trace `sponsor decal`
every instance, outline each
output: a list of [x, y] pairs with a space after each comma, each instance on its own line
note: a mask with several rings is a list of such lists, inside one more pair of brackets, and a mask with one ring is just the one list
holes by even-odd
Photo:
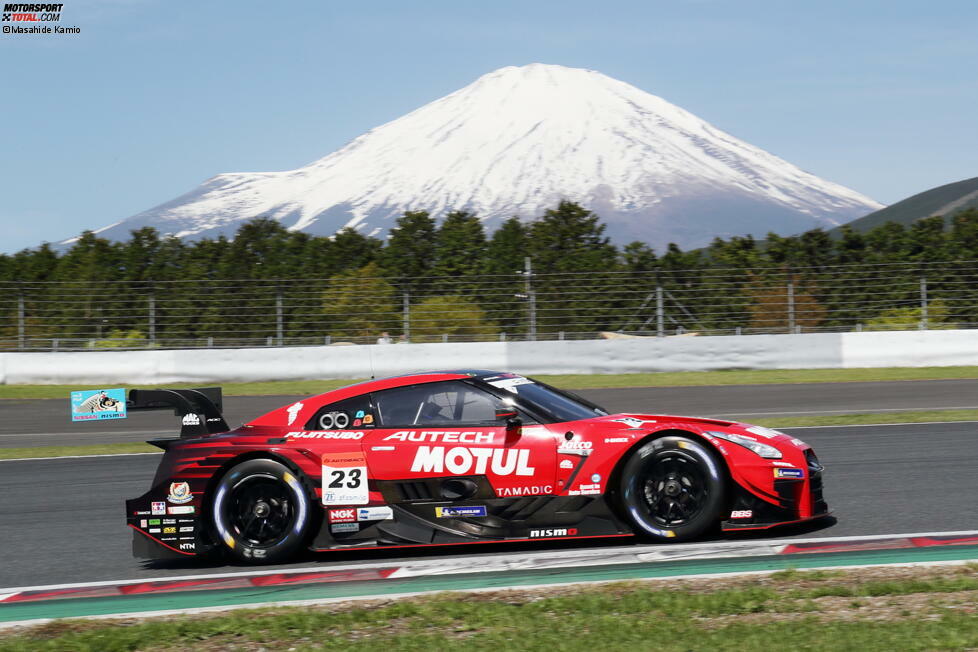
[[176, 523], [176, 519], [162, 519], [162, 524], [165, 525], [172, 525]]
[[162, 536], [164, 537], [160, 537], [160, 541], [165, 541], [163, 542], [170, 541], [176, 541], [178, 537], [168, 536]]
[[372, 446], [370, 451], [392, 451], [396, 450], [396, 446]]
[[550, 528], [548, 529], [533, 529], [529, 530], [529, 538], [576, 536], [579, 531], [575, 528]]
[[178, 531], [181, 533], [189, 533], [194, 531], [194, 527], [192, 526], [182, 526], [184, 527], [180, 527]]
[[481, 431], [435, 430], [428, 430], [424, 431], [399, 431], [384, 437], [384, 441], [447, 443], [488, 444], [493, 443], [493, 433]]
[[145, 529], [148, 525], [148, 523], [146, 519], [141, 519], [140, 522], [140, 527]]
[[148, 524], [153, 526], [157, 526], [161, 524], [161, 519], [148, 519]]
[[356, 411], [355, 418], [362, 418], [365, 416], [365, 412], [362, 410]]
[[190, 505], [185, 505], [183, 506], [170, 506], [167, 511], [171, 515], [187, 514], [191, 514], [195, 513], [195, 507]]
[[612, 444], [621, 443], [627, 443], [631, 440], [626, 437], [621, 437], [617, 438], [605, 438], [604, 443]]
[[358, 440], [364, 437], [365, 432], [347, 431], [332, 431], [327, 430], [323, 431], [293, 431], [286, 434], [286, 438], [297, 439], [319, 439], [342, 440]]
[[365, 521], [388, 520], [393, 519], [393, 511], [390, 507], [382, 506], [377, 507], [362, 507], [357, 509], [357, 521]]
[[151, 502], [151, 515], [161, 515], [166, 514], [166, 502]]
[[150, 510], [136, 510], [138, 511], [134, 511], [134, 515], [139, 516], [143, 516], [152, 514]]
[[299, 413], [303, 409], [304, 405], [301, 401], [290, 406], [286, 409], [288, 416], [287, 425], [291, 426], [295, 421]]
[[165, 527], [162, 529], [162, 533], [165, 534], [176, 534], [178, 529], [174, 526], [168, 526], [170, 527]]
[[487, 510], [486, 506], [459, 506], [455, 507], [435, 507], [435, 516], [438, 518], [455, 518], [478, 517], [483, 517], [487, 516]]
[[70, 393], [71, 415], [72, 421], [84, 421], [127, 418], [125, 388], [115, 388], [117, 389], [75, 391]]
[[735, 510], [730, 513], [730, 519], [739, 519], [752, 518], [753, 514], [752, 510]]
[[625, 417], [623, 418], [613, 419], [610, 421], [622, 423], [628, 425], [630, 429], [640, 429], [645, 423], [651, 424], [658, 423], [654, 420], [645, 420], [632, 417]]
[[195, 413], [189, 413], [184, 415], [182, 419], [182, 425], [187, 426], [193, 426], [200, 425], [201, 421], [199, 416]]
[[510, 497], [551, 494], [554, 488], [550, 485], [542, 486], [501, 487], [495, 489], [497, 496], [502, 497]]
[[484, 474], [488, 471], [499, 476], [534, 476], [535, 468], [529, 465], [530, 449], [504, 449], [455, 447], [448, 449], [438, 446], [420, 446], [417, 451], [410, 470], [414, 472], [442, 474], [447, 472], [453, 475]]
[[567, 493], [572, 496], [583, 495], [595, 495], [601, 493], [600, 484], [582, 484]]
[[772, 461], [771, 463], [775, 466], [786, 467], [793, 468], [793, 465], [791, 463], [779, 461]]
[[366, 425], [372, 425], [374, 421], [373, 416], [373, 415], [368, 414], [363, 417], [363, 424]]
[[192, 524], [196, 521], [193, 519], [176, 519], [177, 523], [182, 524]]
[[331, 524], [330, 527], [331, 532], [355, 532], [359, 531], [359, 523], [337, 523], [335, 524]]
[[784, 433], [769, 428], [758, 426], [751, 426], [745, 429], [751, 433], [766, 439], [771, 439], [780, 436], [784, 436]]
[[190, 490], [189, 483], [185, 482], [170, 483], [169, 493], [167, 497], [168, 501], [175, 504], [183, 504], [193, 500], [193, 496]]
[[329, 510], [328, 515], [330, 523], [351, 522], [357, 521], [357, 514], [355, 508], [348, 508], [346, 509], [337, 509]]
[[159, 534], [161, 530], [159, 529], [161, 528], [150, 528], [148, 531], [149, 533], [154, 534]]
[[534, 384], [532, 380], [522, 377], [512, 377], [498, 380], [489, 381], [488, 384], [495, 387], [506, 390], [514, 394], [518, 393], [517, 387], [523, 385], [530, 384]]
[[352, 425], [355, 427], [358, 427], [362, 425], [362, 419], [355, 419]]
[[361, 451], [345, 453], [331, 453], [323, 454], [321, 458], [322, 470], [322, 505], [366, 505], [369, 501], [366, 458]]
[[565, 459], [560, 462], [559, 467], [561, 469], [574, 469], [574, 464], [571, 460]]
[[573, 440], [571, 441], [566, 441], [561, 444], [560, 448], [567, 450], [576, 450], [593, 449], [593, 442], [587, 441]]
[[195, 548], [195, 544], [193, 543], [180, 543], [179, 545], [179, 549], [182, 550], [194, 550]]
[[596, 474], [592, 474], [591, 479], [592, 483], [598, 483], [602, 480], [600, 474], [594, 473]]
[[773, 468], [775, 478], [783, 478], [800, 479], [804, 477], [804, 473], [802, 469], [794, 468]]

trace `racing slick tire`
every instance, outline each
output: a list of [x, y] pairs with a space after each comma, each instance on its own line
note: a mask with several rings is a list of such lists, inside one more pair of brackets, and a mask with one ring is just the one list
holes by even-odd
[[231, 557], [244, 563], [272, 563], [288, 559], [308, 541], [314, 516], [312, 503], [300, 480], [287, 467], [271, 459], [251, 459], [234, 466], [223, 476], [215, 488], [211, 504], [212, 524], [218, 545]]
[[645, 443], [630, 456], [622, 470], [619, 495], [622, 508], [634, 527], [635, 533], [651, 540], [672, 542], [687, 541], [702, 535], [719, 524], [726, 498], [726, 476], [720, 464], [703, 443], [683, 436], [668, 436]]

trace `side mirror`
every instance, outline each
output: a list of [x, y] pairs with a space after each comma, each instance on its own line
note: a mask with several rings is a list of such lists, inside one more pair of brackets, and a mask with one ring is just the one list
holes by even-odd
[[522, 421], [517, 412], [511, 408], [508, 407], [504, 408], [498, 408], [495, 413], [495, 417], [496, 421], [505, 421], [505, 426], [507, 431], [514, 431], [519, 429], [522, 425]]

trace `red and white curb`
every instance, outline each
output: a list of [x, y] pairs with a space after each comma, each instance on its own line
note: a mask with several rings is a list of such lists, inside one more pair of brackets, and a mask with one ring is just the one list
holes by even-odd
[[978, 531], [958, 531], [881, 535], [779, 540], [716, 542], [664, 545], [637, 545], [578, 550], [554, 550], [504, 555], [460, 556], [447, 559], [392, 564], [383, 562], [340, 565], [322, 565], [300, 568], [159, 578], [23, 587], [0, 588], [0, 605], [72, 598], [94, 598], [208, 590], [251, 588], [341, 582], [360, 582], [428, 576], [587, 567], [596, 566], [805, 554], [893, 550], [954, 545], [978, 545]]

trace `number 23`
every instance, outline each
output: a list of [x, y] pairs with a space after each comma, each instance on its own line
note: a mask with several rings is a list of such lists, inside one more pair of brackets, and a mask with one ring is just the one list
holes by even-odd
[[[357, 468], [347, 471], [334, 469], [329, 472], [333, 479], [328, 486], [330, 488], [340, 488], [344, 486], [351, 489], [358, 488], [361, 484], [362, 470]], [[347, 476], [350, 478], [346, 481]], [[346, 480], [345, 485], [343, 480]]]

